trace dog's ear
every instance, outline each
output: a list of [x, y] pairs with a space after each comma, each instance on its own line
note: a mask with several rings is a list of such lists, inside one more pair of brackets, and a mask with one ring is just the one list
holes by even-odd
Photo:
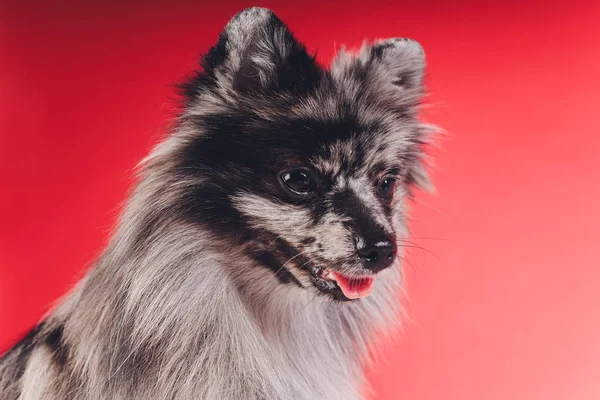
[[222, 33], [218, 42], [203, 59], [204, 73], [210, 78], [208, 83], [217, 84], [220, 88], [240, 94], [263, 94], [275, 91], [289, 91], [300, 93], [315, 86], [323, 71], [315, 62], [314, 56], [309, 55], [303, 45], [297, 41], [284, 23], [270, 10], [256, 7], [247, 9], [239, 13], [231, 19]]
[[[426, 64], [424, 51], [420, 44], [414, 40], [401, 38], [392, 38], [365, 44], [357, 53], [348, 52], [344, 50], [340, 51], [331, 68], [332, 75], [339, 83], [349, 88], [349, 92], [355, 94], [357, 101], [361, 101], [365, 107], [381, 108], [386, 112], [403, 116], [414, 116], [420, 103], [424, 90], [423, 78]], [[423, 124], [411, 135], [416, 147], [416, 159], [411, 165], [408, 177], [408, 183], [427, 191], [434, 191], [433, 186], [423, 163], [425, 157], [422, 153], [422, 149], [429, 140], [429, 132], [434, 130]]]
[[370, 46], [365, 47], [362, 51], [361, 57], [365, 63], [370, 63], [373, 73], [381, 75], [381, 79], [394, 85], [403, 89], [408, 90], [421, 89], [422, 87], [425, 64], [425, 55], [423, 49], [419, 43], [413, 40], [404, 38], [394, 38], [376, 42]]
[[398, 105], [415, 105], [419, 101], [423, 91], [423, 79], [425, 67], [425, 54], [420, 44], [414, 40], [402, 38], [393, 38], [378, 41], [364, 45], [355, 57], [341, 50], [332, 67], [332, 73], [342, 79], [352, 79], [359, 82], [362, 87], [372, 92], [373, 96], [393, 101]]

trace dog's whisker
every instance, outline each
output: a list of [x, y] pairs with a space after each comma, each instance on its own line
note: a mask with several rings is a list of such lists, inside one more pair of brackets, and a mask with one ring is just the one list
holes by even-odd
[[[274, 274], [275, 276], [284, 269], [286, 265], [298, 257], [302, 255], [310, 252], [310, 250], [306, 250], [297, 254], [291, 258], [286, 261]], [[303, 267], [305, 265], [309, 262], [305, 262], [307, 263], [302, 264]]]
[[406, 239], [400, 239], [399, 241], [399, 245], [403, 247], [410, 248], [415, 248], [421, 251], [426, 260], [426, 254], [429, 254], [435, 258], [440, 264], [443, 268], [443, 263], [439, 256], [436, 255], [436, 254], [420, 245]]

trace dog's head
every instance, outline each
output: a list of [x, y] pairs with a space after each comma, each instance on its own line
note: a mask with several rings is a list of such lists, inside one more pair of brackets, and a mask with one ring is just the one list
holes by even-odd
[[216, 44], [202, 60], [203, 70], [183, 86], [186, 102], [179, 130], [182, 145], [177, 158], [177, 173], [197, 183], [188, 186], [180, 204], [189, 219], [209, 227], [216, 236], [236, 244], [261, 267], [269, 268], [280, 284], [295, 285], [342, 301], [368, 296], [381, 270], [398, 267], [398, 238], [405, 234], [405, 201], [412, 185], [427, 185], [428, 181], [421, 164], [424, 130], [416, 115], [422, 91], [424, 52], [419, 44], [409, 39], [388, 39], [366, 45], [356, 54], [340, 53], [329, 70], [323, 69], [273, 13], [264, 9], [254, 8], [243, 11], [230, 21]]

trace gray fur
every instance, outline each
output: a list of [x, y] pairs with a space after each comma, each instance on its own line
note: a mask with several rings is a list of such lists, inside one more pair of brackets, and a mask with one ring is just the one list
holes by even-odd
[[[244, 245], [226, 242], [201, 224], [190, 223], [173, 212], [188, 188], [203, 184], [203, 177], [184, 177], [172, 173], [182, 148], [203, 132], [188, 122], [191, 118], [250, 105], [265, 121], [276, 121], [282, 113], [328, 120], [337, 117], [339, 99], [355, 99], [360, 91], [360, 118], [366, 122], [377, 120], [386, 132], [374, 132], [368, 139], [380, 145], [371, 147], [361, 168], [350, 175], [339, 170], [342, 159], [352, 158], [357, 138], [331, 145], [329, 156], [313, 160], [315, 167], [323, 172], [338, 172], [335, 191], [350, 190], [384, 230], [406, 237], [406, 188], [398, 186], [392, 216], [386, 219], [365, 177], [374, 163], [396, 158], [399, 151], [413, 155], [405, 169], [414, 183], [427, 188], [429, 180], [420, 163], [422, 155], [416, 145], [426, 129], [414, 118], [401, 118], [388, 111], [402, 106], [414, 113], [422, 92], [424, 57], [421, 47], [414, 40], [392, 39], [366, 44], [356, 56], [342, 51], [330, 69], [336, 90], [324, 89], [299, 102], [281, 95], [281, 102], [291, 107], [275, 110], [262, 98], [248, 98], [237, 94], [231, 83], [246, 56], [258, 67], [261, 86], [268, 87], [277, 59], [286, 56], [287, 46], [276, 30], [272, 41], [262, 40], [263, 22], [273, 16], [269, 10], [255, 8], [242, 12], [227, 25], [229, 62], [216, 70], [217, 88], [203, 92], [187, 107], [176, 130], [153, 150], [140, 167], [140, 181], [126, 206], [109, 245], [93, 268], [45, 321], [38, 336], [43, 339], [60, 327], [59, 343], [50, 344], [41, 339], [34, 341], [22, 374], [17, 373], [19, 347], [0, 361], [0, 396], [2, 400], [249, 399], [322, 399], [339, 400], [360, 399], [364, 384], [362, 369], [370, 354], [369, 346], [377, 332], [397, 326], [402, 275], [399, 263], [379, 273], [373, 295], [356, 302], [337, 302], [306, 289], [311, 285], [297, 267], [289, 269], [303, 287], [281, 285], [270, 270], [260, 267], [244, 251]], [[230, 197], [233, 205], [257, 227], [271, 232], [325, 262], [351, 258], [353, 245], [343, 222], [345, 217], [330, 209], [316, 226], [310, 225], [310, 216], [302, 209], [241, 190]], [[317, 239], [313, 244], [300, 244], [308, 231]], [[366, 71], [367, 84], [355, 77], [358, 71]], [[351, 263], [341, 267], [352, 273], [355, 267]], [[245, 52], [249, 45], [258, 50], [249, 55]]]

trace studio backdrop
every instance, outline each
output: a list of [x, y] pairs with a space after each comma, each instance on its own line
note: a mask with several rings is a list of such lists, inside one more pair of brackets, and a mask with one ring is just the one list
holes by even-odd
[[[418, 40], [427, 52], [427, 95], [422, 118], [445, 129], [432, 149], [430, 171], [438, 192], [432, 195], [418, 193], [411, 207], [411, 241], [404, 266], [406, 293], [397, 293], [407, 312], [402, 332], [379, 342], [383, 357], [369, 372], [373, 399], [529, 400], [600, 399], [600, 119], [597, 114], [600, 101], [600, 3], [596, 1], [548, 2], [502, 1], [365, 1], [264, 2], [283, 19], [325, 66], [339, 47], [357, 48], [365, 38], [409, 37]], [[0, 353], [14, 343], [71, 287], [102, 250], [132, 183], [135, 167], [167, 129], [177, 107], [175, 85], [196, 67], [200, 53], [207, 51], [230, 16], [253, 3], [238, 1], [72, 1], [3, 1], [0, 16]]]

